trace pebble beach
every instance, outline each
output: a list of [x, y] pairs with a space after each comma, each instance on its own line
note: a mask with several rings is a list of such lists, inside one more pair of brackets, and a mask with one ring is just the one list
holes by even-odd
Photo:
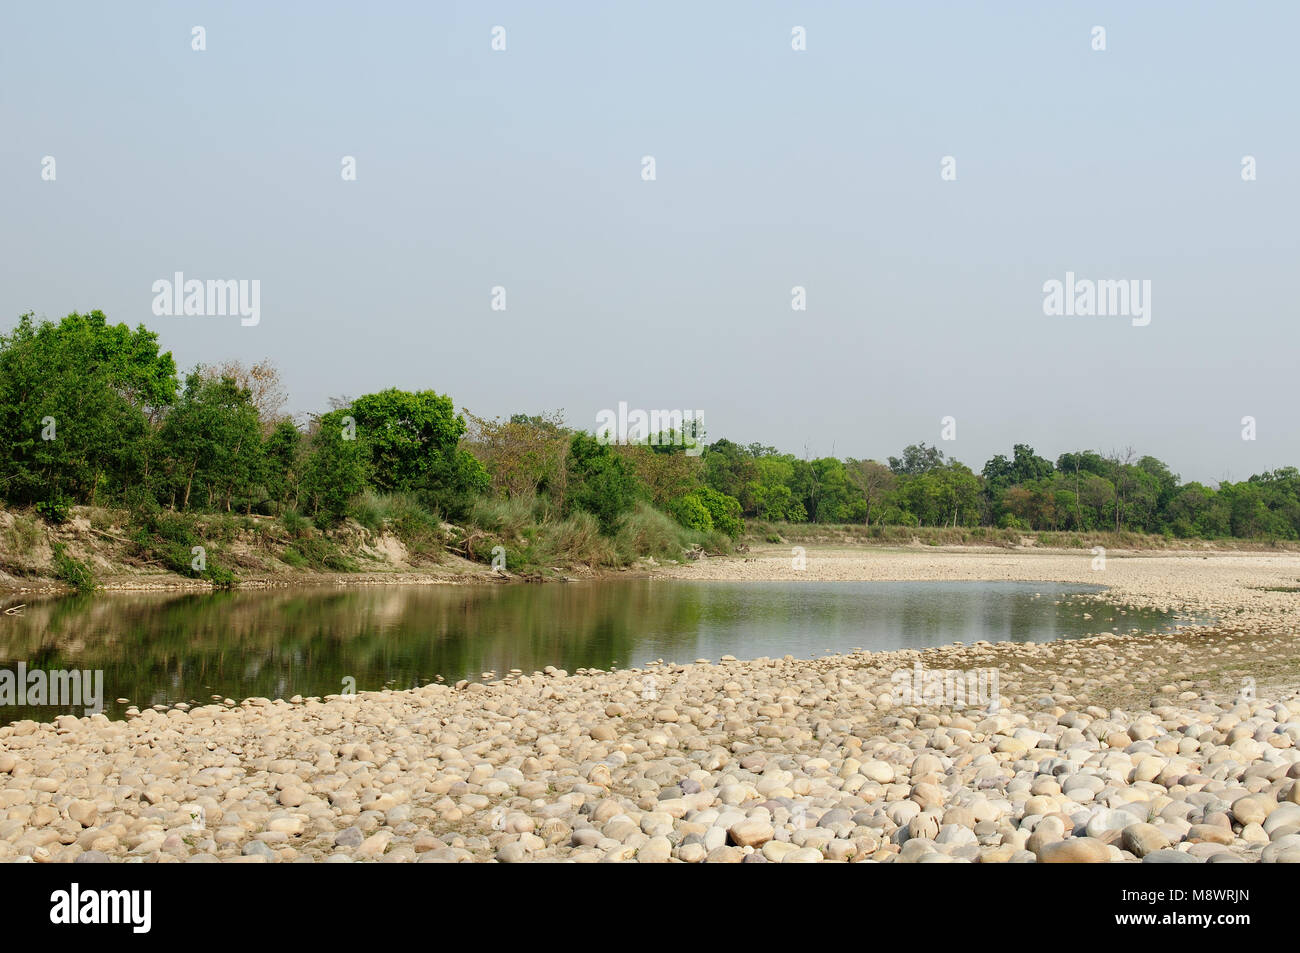
[[[227, 700], [189, 709], [143, 710], [120, 722], [98, 715], [0, 726], [0, 860], [15, 862], [468, 862], [811, 863], [1300, 862], [1300, 640], [1295, 632], [1300, 556], [1267, 554], [1111, 554], [1098, 572], [1089, 553], [819, 551], [809, 546], [806, 570], [791, 569], [788, 548], [662, 569], [662, 576], [687, 579], [1013, 579], [1104, 584], [1100, 598], [1121, 605], [1165, 608], [1208, 620], [1163, 635], [1102, 631], [1086, 639], [1038, 643], [982, 642], [924, 650], [755, 659], [647, 660], [637, 668], [614, 671], [548, 669], [491, 681], [317, 698]], [[899, 698], [900, 671], [997, 672], [998, 700]]]

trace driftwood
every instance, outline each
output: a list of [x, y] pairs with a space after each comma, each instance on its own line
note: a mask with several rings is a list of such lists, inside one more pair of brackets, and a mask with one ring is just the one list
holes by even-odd
[[472, 543], [479, 539], [492, 539], [491, 534], [481, 531], [475, 531], [463, 538], [460, 545], [450, 547], [452, 551], [457, 552], [463, 555], [467, 558], [473, 558], [475, 555]]
[[91, 532], [106, 538], [124, 543], [131, 544], [135, 541], [100, 530], [90, 527]]

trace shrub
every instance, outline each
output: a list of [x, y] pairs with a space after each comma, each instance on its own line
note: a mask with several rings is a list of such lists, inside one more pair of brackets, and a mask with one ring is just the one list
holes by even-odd
[[384, 510], [386, 523], [407, 548], [409, 554], [425, 557], [440, 557], [447, 543], [439, 517], [406, 494], [393, 494], [385, 500]]
[[308, 533], [312, 523], [295, 510], [286, 510], [282, 518], [283, 525], [291, 537], [298, 538]]
[[70, 516], [72, 504], [69, 500], [55, 493], [51, 498], [36, 503], [35, 508], [37, 512], [47, 523], [55, 525], [66, 523]]
[[714, 528], [712, 517], [708, 509], [699, 497], [694, 492], [671, 501], [668, 506], [669, 512], [676, 521], [688, 529], [701, 533], [710, 533]]
[[570, 512], [586, 512], [595, 517], [602, 532], [610, 536], [617, 530], [619, 518], [635, 504], [637, 484], [629, 463], [591, 435], [579, 433], [574, 435], [570, 445], [569, 470], [569, 490], [566, 502]]
[[309, 567], [318, 570], [327, 570], [337, 572], [354, 572], [358, 569], [353, 561], [341, 554], [331, 540], [321, 535], [310, 534], [299, 537], [291, 546], [286, 547], [281, 557], [283, 561], [296, 568]]
[[739, 500], [709, 487], [701, 487], [691, 494], [697, 496], [708, 511], [712, 521], [713, 528], [733, 539], [737, 538], [743, 530], [743, 523], [741, 518], [742, 508]]
[[483, 499], [477, 502], [471, 514], [471, 522], [478, 528], [512, 539], [523, 536], [527, 529], [544, 520], [541, 515], [542, 503], [534, 496], [521, 495], [509, 498]]
[[372, 490], [367, 489], [351, 501], [348, 507], [348, 514], [365, 528], [375, 532], [382, 532], [385, 518], [384, 511], [384, 501]]
[[95, 579], [93, 571], [90, 566], [78, 560], [67, 553], [66, 545], [62, 543], [54, 543], [52, 547], [55, 572], [56, 578], [66, 583], [79, 592], [89, 592], [95, 589]]
[[700, 487], [670, 502], [668, 509], [672, 516], [685, 527], [705, 534], [717, 531], [733, 540], [743, 532], [742, 509], [738, 499], [708, 487]]

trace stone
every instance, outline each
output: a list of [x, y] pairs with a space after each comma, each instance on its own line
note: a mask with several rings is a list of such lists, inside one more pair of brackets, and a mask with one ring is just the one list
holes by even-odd
[[759, 847], [774, 837], [774, 829], [771, 824], [760, 820], [744, 820], [730, 826], [728, 834], [732, 843], [740, 847]]
[[1160, 829], [1149, 823], [1131, 824], [1122, 831], [1121, 840], [1123, 848], [1138, 858], [1143, 858], [1147, 854], [1170, 847], [1170, 841]]

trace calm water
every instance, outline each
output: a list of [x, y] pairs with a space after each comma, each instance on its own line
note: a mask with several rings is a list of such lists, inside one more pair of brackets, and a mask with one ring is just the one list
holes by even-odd
[[[596, 583], [457, 587], [390, 587], [198, 594], [131, 594], [78, 597], [31, 603], [18, 616], [0, 615], [0, 669], [102, 669], [106, 714], [119, 718], [126, 707], [113, 701], [122, 696], [134, 704], [207, 703], [213, 694], [231, 698], [337, 694], [350, 676], [358, 691], [426, 684], [440, 674], [449, 682], [512, 669], [639, 667], [651, 659], [686, 662], [699, 658], [779, 656], [815, 657], [829, 651], [923, 647], [976, 639], [1045, 641], [1107, 630], [1164, 630], [1176, 620], [1159, 612], [1113, 608], [1078, 596], [1101, 588], [1043, 583], [839, 582], [701, 583], [645, 579]], [[82, 714], [82, 709], [7, 705], [0, 712], [0, 723], [22, 718], [50, 719], [65, 711]]]

